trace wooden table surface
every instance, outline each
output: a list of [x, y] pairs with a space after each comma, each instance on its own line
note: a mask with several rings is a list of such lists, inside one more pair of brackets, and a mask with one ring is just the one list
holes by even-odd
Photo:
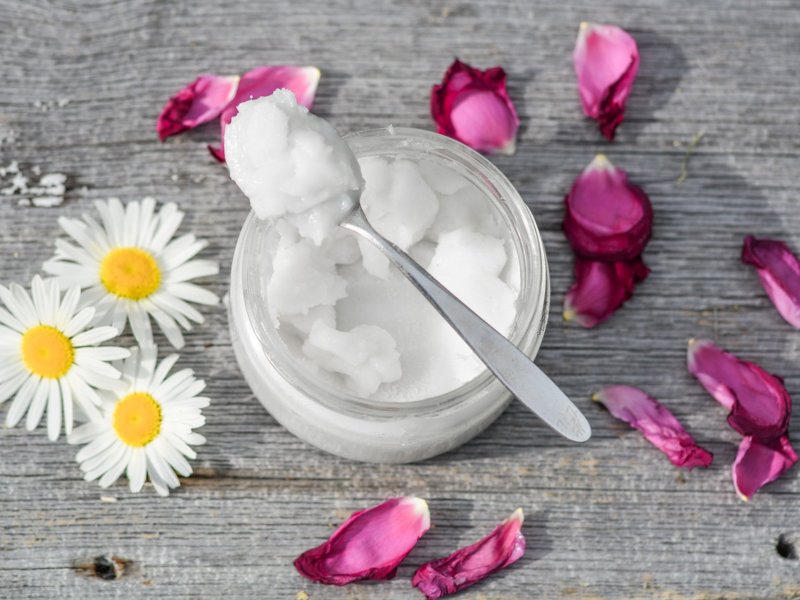
[[[123, 481], [106, 491], [83, 481], [71, 446], [48, 442], [43, 427], [30, 434], [19, 428], [0, 430], [0, 594], [9, 598], [296, 598], [356, 600], [418, 598], [408, 581], [415, 566], [480, 537], [517, 506], [525, 508], [528, 552], [514, 567], [463, 594], [462, 598], [800, 598], [800, 561], [783, 558], [775, 549], [779, 535], [800, 548], [800, 469], [795, 469], [744, 504], [732, 489], [730, 469], [739, 437], [725, 425], [724, 412], [685, 371], [686, 339], [703, 335], [785, 377], [788, 389], [800, 400], [800, 335], [774, 311], [752, 271], [737, 259], [746, 233], [785, 239], [800, 250], [800, 101], [800, 10], [793, 0], [546, 2], [495, 0], [331, 0], [327, 2], [217, 2], [0, 0], [0, 167], [17, 160], [23, 174], [62, 172], [68, 176], [64, 203], [57, 207], [20, 206], [21, 194], [0, 196], [0, 281], [27, 283], [54, 249], [58, 217], [90, 211], [93, 199], [154, 197], [179, 203], [188, 213], [183, 228], [211, 241], [205, 255], [221, 262], [221, 274], [208, 285], [224, 296], [234, 244], [249, 207], [222, 168], [209, 157], [204, 144], [217, 139], [216, 125], [161, 143], [154, 134], [155, 118], [167, 97], [201, 72], [236, 73], [264, 63], [314, 64], [323, 71], [315, 110], [344, 132], [390, 124], [429, 128], [428, 93], [455, 55], [481, 67], [504, 65], [523, 122], [516, 155], [492, 159], [525, 196], [542, 230], [550, 259], [553, 288], [551, 319], [539, 361], [587, 413], [595, 434], [586, 446], [567, 444], [516, 403], [487, 431], [460, 449], [422, 464], [393, 466], [359, 464], [321, 453], [284, 431], [255, 400], [235, 364], [224, 309], [206, 310], [207, 322], [189, 335], [181, 360], [209, 383], [210, 406], [195, 475], [165, 500], [149, 489], [131, 495]], [[656, 212], [654, 235], [645, 256], [654, 273], [612, 321], [592, 331], [561, 322], [562, 295], [571, 281], [571, 256], [560, 230], [563, 196], [574, 177], [598, 151], [605, 153], [650, 193]], [[312, 585], [297, 575], [290, 562], [302, 551], [321, 542], [347, 513], [401, 493], [427, 497], [435, 525], [391, 583], [334, 588]], [[617, 142], [608, 145], [580, 111], [570, 56], [580, 20], [617, 23], [635, 35], [642, 53], [640, 71]], [[663, 400], [716, 459], [709, 470], [679, 471], [637, 433], [614, 421], [588, 399], [594, 390], [617, 382], [638, 385]], [[123, 577], [104, 581], [83, 567], [104, 555], [129, 561]], [[678, 180], [690, 141], [703, 133], [683, 181]]]

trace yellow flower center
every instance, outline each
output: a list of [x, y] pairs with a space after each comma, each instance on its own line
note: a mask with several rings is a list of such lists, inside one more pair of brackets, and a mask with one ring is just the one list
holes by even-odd
[[100, 267], [100, 278], [103, 284], [109, 292], [120, 297], [135, 300], [140, 300], [149, 296], [157, 290], [161, 282], [161, 272], [155, 258], [147, 251], [134, 247], [122, 247], [111, 250], [104, 258]]
[[147, 445], [157, 437], [161, 429], [162, 417], [161, 407], [151, 394], [141, 392], [135, 392], [124, 397], [117, 402], [113, 415], [113, 427], [121, 441], [132, 447], [142, 447]]
[[22, 337], [21, 350], [23, 361], [29, 371], [43, 378], [57, 379], [65, 375], [71, 367], [74, 360], [74, 348], [69, 338], [56, 328], [48, 325], [38, 325], [27, 330]]

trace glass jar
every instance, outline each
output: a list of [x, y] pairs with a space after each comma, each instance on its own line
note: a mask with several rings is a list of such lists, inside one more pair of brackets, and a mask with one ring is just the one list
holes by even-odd
[[[270, 319], [265, 290], [271, 263], [265, 235], [271, 224], [260, 220], [251, 211], [240, 233], [232, 265], [229, 308], [232, 343], [241, 371], [257, 398], [281, 425], [300, 438], [327, 452], [358, 461], [393, 463], [414, 462], [441, 454], [465, 443], [490, 425], [511, 401], [511, 393], [487, 370], [466, 384], [446, 394], [411, 402], [373, 402], [321, 384], [293, 357]], [[549, 303], [549, 275], [545, 251], [535, 221], [520, 195], [503, 174], [484, 157], [455, 140], [423, 130], [391, 127], [355, 133], [346, 138], [357, 157], [372, 156], [434, 160], [457, 171], [482, 191], [501, 225], [506, 228], [515, 248], [520, 270], [520, 290], [517, 302], [517, 314], [509, 338], [530, 357], [535, 357], [544, 335]]]

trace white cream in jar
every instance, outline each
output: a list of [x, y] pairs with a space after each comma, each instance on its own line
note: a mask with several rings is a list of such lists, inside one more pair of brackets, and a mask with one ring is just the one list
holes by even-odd
[[520, 285], [520, 271], [515, 246], [480, 189], [458, 172], [432, 160], [367, 156], [356, 162], [350, 149], [329, 125], [298, 106], [290, 92], [281, 90], [269, 97], [244, 103], [226, 130], [225, 148], [232, 177], [250, 200], [256, 216], [270, 221], [266, 243], [270, 263], [263, 291], [272, 323], [293, 357], [319, 384], [377, 402], [415, 402], [454, 391], [484, 372], [485, 367], [445, 321], [375, 247], [336, 226], [359, 198], [373, 228], [404, 250], [501, 333], [509, 334], [515, 321]]

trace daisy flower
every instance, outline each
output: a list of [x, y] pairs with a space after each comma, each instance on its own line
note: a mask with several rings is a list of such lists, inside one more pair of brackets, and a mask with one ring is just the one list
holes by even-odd
[[44, 264], [43, 269], [63, 285], [88, 288], [83, 295], [82, 305], [97, 307], [97, 323], [111, 325], [123, 332], [128, 320], [139, 346], [152, 345], [151, 317], [158, 325], [170, 343], [176, 348], [183, 348], [184, 340], [179, 325], [188, 330], [192, 328], [190, 322], [203, 323], [203, 315], [190, 303], [216, 305], [219, 299], [215, 294], [194, 284], [191, 279], [218, 274], [218, 265], [212, 261], [193, 259], [207, 244], [188, 234], [172, 239], [185, 216], [174, 203], [165, 204], [157, 214], [154, 199], [146, 198], [140, 202], [132, 200], [124, 208], [118, 199], [95, 202], [101, 222], [84, 213], [82, 220], [59, 217], [59, 225], [78, 245], [62, 240], [56, 240], [56, 256]]
[[120, 372], [108, 363], [129, 356], [128, 349], [97, 345], [118, 335], [118, 330], [109, 326], [87, 328], [96, 313], [92, 306], [77, 311], [80, 299], [79, 287], [70, 288], [62, 297], [57, 281], [45, 282], [37, 275], [31, 283], [32, 297], [20, 285], [12, 284], [8, 289], [0, 284], [0, 298], [6, 308], [0, 307], [0, 403], [14, 397], [6, 417], [6, 426], [14, 427], [27, 412], [26, 426], [29, 431], [37, 427], [46, 409], [48, 438], [54, 441], [59, 437], [62, 421], [67, 435], [72, 431], [74, 414], [73, 400], [86, 418], [100, 417], [97, 408], [101, 401], [96, 389], [109, 390], [120, 385]]
[[101, 408], [102, 417], [76, 428], [67, 440], [72, 444], [86, 444], [76, 455], [86, 481], [98, 480], [101, 487], [108, 487], [125, 472], [132, 492], [139, 492], [148, 477], [159, 495], [167, 496], [170, 489], [180, 486], [176, 473], [187, 478], [193, 472], [186, 458], [194, 459], [196, 455], [191, 446], [205, 443], [205, 437], [191, 430], [206, 423], [201, 409], [209, 405], [209, 398], [197, 396], [206, 388], [204, 381], [195, 379], [190, 368], [168, 375], [178, 358], [175, 353], [156, 364], [156, 347], [152, 345], [139, 349], [131, 349], [131, 355], [120, 366], [125, 387], [113, 394], [106, 394]]

